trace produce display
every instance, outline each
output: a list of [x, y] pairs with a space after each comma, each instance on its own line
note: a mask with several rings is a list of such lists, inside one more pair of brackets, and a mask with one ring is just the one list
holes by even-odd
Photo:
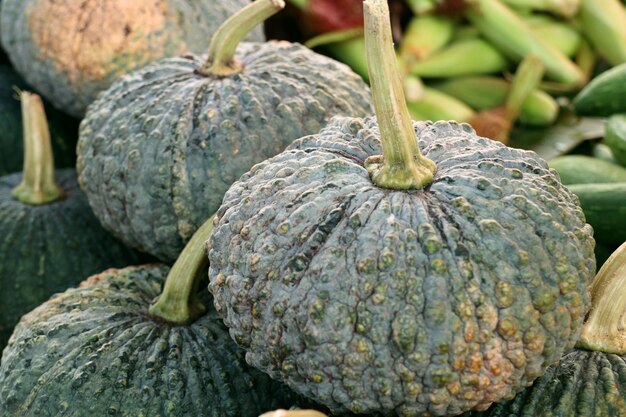
[[626, 1], [613, 0], [0, 0], [0, 416], [276, 417], [626, 417]]
[[[110, 86], [119, 76], [162, 58], [189, 52], [200, 53], [206, 46], [206, 42], [226, 17], [247, 4], [248, 0], [208, 1], [163, 0], [61, 0], [2, 0], [0, 12], [0, 39], [12, 63], [25, 80], [58, 108], [76, 117], [82, 117], [87, 106], [96, 98], [97, 94]], [[262, 31], [258, 30], [251, 34], [250, 39], [259, 41], [263, 39]]]
[[472, 409], [482, 410], [528, 385], [575, 343], [588, 305], [586, 287], [595, 273], [594, 240], [575, 196], [560, 183], [556, 174], [534, 153], [514, 149], [476, 135], [470, 127], [452, 122], [412, 124], [396, 68], [386, 1], [367, 0], [365, 4], [366, 47], [376, 118], [335, 118], [322, 132], [295, 141], [288, 150], [254, 167], [229, 189], [216, 216], [216, 226], [209, 242], [209, 284], [217, 308], [238, 344], [245, 348], [251, 364], [337, 412], [372, 413], [407, 415], [456, 415]]
[[136, 253], [120, 244], [102, 228], [90, 209], [86, 197], [79, 189], [75, 172], [70, 169], [59, 170], [55, 177], [49, 135], [41, 99], [37, 96], [23, 91], [20, 96], [24, 117], [24, 129], [26, 153], [23, 172], [0, 177], [0, 288], [0, 351], [4, 347], [19, 318], [54, 294], [76, 284], [97, 271], [110, 267], [119, 267], [137, 263], [139, 259]]
[[78, 170], [81, 183], [96, 214], [105, 227], [127, 244], [171, 263], [197, 228], [217, 210], [228, 187], [255, 164], [280, 152], [295, 139], [318, 132], [332, 116], [352, 114], [365, 116], [370, 110], [368, 87], [348, 67], [311, 51], [301, 45], [284, 42], [238, 43], [248, 31], [284, 6], [279, 0], [255, 2], [260, 8], [250, 16], [246, 12], [226, 22], [214, 36], [207, 56], [187, 56], [164, 60], [120, 79], [91, 106], [81, 128], [78, 150]]

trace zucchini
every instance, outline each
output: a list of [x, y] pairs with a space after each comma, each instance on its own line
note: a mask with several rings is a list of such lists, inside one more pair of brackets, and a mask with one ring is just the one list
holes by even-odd
[[578, 196], [579, 200], [587, 221], [594, 229], [594, 239], [604, 245], [619, 245], [626, 241], [626, 183], [598, 183], [594, 184], [576, 184], [567, 187]]
[[619, 113], [626, 113], [626, 64], [622, 64], [604, 72], [595, 78], [584, 88], [580, 91], [573, 101], [574, 109], [577, 114], [584, 116], [590, 116], [607, 117]]
[[618, 165], [601, 159], [580, 155], [565, 155], [548, 161], [549, 166], [558, 172], [562, 183], [566, 185], [573, 184], [604, 183], [613, 183], [626, 182], [626, 168], [622, 167]]
[[604, 141], [610, 148], [616, 161], [621, 165], [626, 166], [626, 114], [612, 115], [607, 121]]

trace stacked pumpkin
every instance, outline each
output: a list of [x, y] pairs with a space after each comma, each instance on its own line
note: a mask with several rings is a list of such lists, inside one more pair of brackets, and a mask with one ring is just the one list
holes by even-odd
[[[85, 415], [255, 416], [268, 409], [319, 403], [320, 410], [390, 416], [457, 415], [470, 410], [484, 410], [497, 401], [510, 398], [541, 375], [577, 342], [590, 303], [587, 287], [595, 270], [592, 233], [576, 200], [539, 156], [479, 137], [468, 125], [453, 122], [413, 123], [409, 117], [397, 72], [386, 1], [365, 0], [365, 12], [372, 97], [360, 78], [343, 65], [287, 42], [248, 43], [242, 41], [256, 26], [285, 6], [283, 0], [257, 0], [230, 17], [212, 36], [207, 55], [185, 55], [155, 62], [117, 79], [90, 104], [80, 130], [77, 165], [80, 184], [101, 224], [120, 240], [165, 262], [105, 271], [54, 297], [21, 318], [3, 354], [0, 375], [0, 416]], [[62, 196], [55, 184], [45, 125], [41, 123], [26, 130], [26, 155], [48, 155], [7, 200], [37, 195], [42, 206]], [[2, 2], [2, 32], [20, 19], [37, 24], [35, 2]], [[78, 81], [75, 115], [94, 93], [72, 69], [58, 85], [65, 101], [72, 82]], [[94, 59], [100, 69], [123, 72], [146, 61], [138, 49], [128, 53], [129, 60], [109, 67]], [[14, 62], [13, 47], [25, 39], [41, 48], [50, 35], [23, 37], [1, 35]], [[50, 74], [60, 69], [62, 57], [43, 56], [42, 73]], [[154, 13], [156, 4], [186, 6], [174, 2], [138, 2], [135, 7]], [[177, 32], [169, 29], [139, 42], [178, 43], [161, 39]], [[69, 7], [67, 0], [49, 7]]]

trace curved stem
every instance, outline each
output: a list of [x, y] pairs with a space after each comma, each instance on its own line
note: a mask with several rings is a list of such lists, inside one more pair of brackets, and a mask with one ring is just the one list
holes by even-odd
[[390, 189], [403, 190], [420, 188], [432, 182], [436, 166], [434, 162], [422, 156], [419, 150], [418, 142], [406, 103], [393, 45], [388, 5], [386, 0], [364, 0], [365, 22], [365, 38], [370, 81], [372, 92], [383, 148], [383, 155], [370, 157], [364, 163], [370, 174], [373, 182], [380, 187]]
[[208, 52], [208, 60], [196, 71], [200, 74], [207, 76], [211, 76], [225, 77], [239, 73], [242, 69], [242, 65], [234, 59], [235, 53], [238, 45], [249, 32], [255, 27], [285, 7], [285, 0], [256, 0], [255, 2], [245, 7], [225, 21], [212, 37]]
[[56, 184], [54, 169], [54, 162], [51, 144], [51, 140], [42, 100], [38, 95], [20, 90], [20, 95], [23, 123], [24, 151], [23, 176], [20, 184], [12, 190], [12, 196], [19, 201], [26, 204], [39, 205], [50, 203], [64, 196], [63, 190]]
[[626, 354], [626, 241], [612, 254], [599, 271], [591, 285], [592, 306], [587, 320], [583, 327], [577, 347], [586, 349], [618, 354]]
[[545, 73], [545, 67], [542, 61], [535, 54], [528, 54], [519, 65], [512, 82], [510, 91], [505, 104], [508, 121], [512, 123], [519, 117], [523, 103], [533, 91], [537, 89]]
[[211, 216], [195, 233], [185, 247], [167, 276], [163, 291], [154, 304], [150, 305], [149, 314], [175, 324], [189, 324], [202, 315], [206, 309], [199, 299], [198, 294], [200, 276], [208, 262], [205, 250], [205, 243], [211, 235], [215, 215]]

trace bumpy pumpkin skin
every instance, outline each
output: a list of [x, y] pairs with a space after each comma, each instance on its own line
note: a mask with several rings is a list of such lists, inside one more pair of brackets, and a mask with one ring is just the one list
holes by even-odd
[[[1, 40], [15, 68], [36, 90], [60, 109], [76, 117], [82, 117], [88, 105], [119, 76], [157, 60], [187, 52], [201, 53], [207, 49], [212, 35], [228, 17], [250, 2], [246, 0], [193, 1], [181, 0], [3, 0], [0, 18]], [[259, 27], [249, 36], [249, 40], [264, 41], [262, 31]]]
[[[160, 292], [169, 268], [162, 265], [146, 265], [118, 270], [109, 270], [89, 278], [80, 287], [57, 295], [22, 318], [3, 355], [0, 373], [0, 416], [102, 416], [106, 415], [137, 416], [255, 417], [269, 409], [291, 406], [293, 393], [264, 374], [246, 365], [243, 352], [230, 338], [220, 318], [213, 309], [189, 326], [179, 326], [153, 320], [147, 315], [150, 303]], [[204, 291], [207, 308], [211, 303], [208, 292]]]
[[210, 289], [233, 338], [248, 351], [246, 361], [337, 412], [348, 409], [358, 413], [382, 412], [402, 416], [455, 415], [471, 409], [484, 410], [493, 402], [511, 396], [536, 378], [576, 342], [589, 300], [586, 287], [595, 270], [592, 233], [575, 198], [535, 153], [507, 147], [476, 135], [469, 125], [444, 122], [415, 124], [422, 154], [438, 164], [433, 183], [420, 191], [402, 192], [374, 187], [362, 163], [366, 157], [382, 153], [375, 119], [336, 118], [323, 132], [295, 141], [290, 150], [256, 166], [229, 189], [220, 208], [210, 243]]
[[560, 362], [548, 368], [545, 374], [537, 379], [531, 387], [517, 395], [514, 400], [503, 403], [494, 404], [488, 411], [480, 413], [475, 411], [462, 417], [523, 417], [527, 416], [540, 417], [613, 417], [626, 416], [626, 356], [581, 350], [574, 350], [562, 358]]
[[[20, 103], [16, 98], [17, 94], [14, 88], [25, 90], [29, 88], [21, 78], [10, 67], [0, 65], [0, 176], [20, 171], [23, 167], [23, 137], [21, 107]], [[49, 103], [45, 103], [46, 111], [51, 137], [55, 166], [59, 168], [74, 167], [76, 159], [76, 145], [78, 138], [78, 121], [55, 110]]]
[[79, 189], [75, 172], [69, 169], [57, 171], [57, 182], [66, 192], [66, 198], [41, 206], [34, 206], [21, 203], [11, 196], [11, 190], [21, 182], [22, 174], [14, 174], [0, 178], [0, 289], [0, 350], [4, 347], [15, 325], [21, 316], [45, 301], [53, 294], [75, 285], [89, 276], [106, 268], [126, 266], [139, 263], [138, 255], [120, 243], [104, 230], [90, 209], [86, 197]]
[[81, 183], [96, 214], [106, 228], [129, 245], [151, 254], [166, 262], [173, 261], [196, 229], [217, 210], [228, 187], [255, 164], [284, 150], [293, 140], [319, 131], [333, 115], [364, 114], [370, 113], [369, 92], [363, 81], [346, 66], [315, 53], [300, 45], [283, 42], [270, 42], [265, 44], [241, 43], [236, 58], [245, 65], [242, 73], [226, 78], [205, 77], [194, 72], [206, 58], [191, 56], [164, 60], [125, 77], [117, 82], [93, 104], [81, 125], [77, 167]]

